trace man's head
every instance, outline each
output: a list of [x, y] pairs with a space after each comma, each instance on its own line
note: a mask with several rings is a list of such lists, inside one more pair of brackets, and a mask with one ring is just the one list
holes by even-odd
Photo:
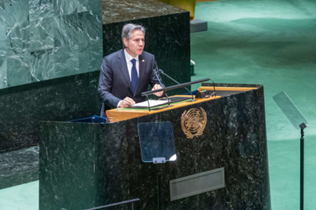
[[136, 57], [138, 55], [142, 54], [143, 48], [144, 50], [145, 40], [145, 30], [143, 26], [132, 24], [125, 24], [122, 30], [122, 37], [123, 45], [126, 50], [132, 57]]

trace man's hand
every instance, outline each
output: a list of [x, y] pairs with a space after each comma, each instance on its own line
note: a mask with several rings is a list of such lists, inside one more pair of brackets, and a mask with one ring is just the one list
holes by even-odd
[[[162, 88], [159, 84], [155, 84], [153, 88], [151, 89], [154, 90], [161, 89]], [[164, 91], [162, 91], [153, 93], [155, 95], [159, 97], [162, 96], [163, 92]]]
[[135, 101], [132, 99], [128, 97], [127, 97], [125, 98], [124, 98], [121, 102], [119, 107], [122, 108], [130, 107], [131, 106], [135, 104]]

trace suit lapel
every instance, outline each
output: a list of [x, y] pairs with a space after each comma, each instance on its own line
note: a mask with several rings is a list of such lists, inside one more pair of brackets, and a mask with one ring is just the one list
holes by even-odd
[[138, 60], [139, 58], [139, 76], [137, 85], [136, 90], [134, 94], [134, 96], [139, 92], [140, 84], [142, 84], [144, 79], [145, 73], [146, 62], [143, 58], [142, 54], [140, 54]]
[[126, 59], [124, 54], [124, 50], [120, 50], [122, 51], [119, 53], [118, 59], [119, 67], [121, 71], [126, 82], [127, 85], [128, 83], [128, 86], [131, 92], [132, 92], [132, 86], [131, 84], [129, 75], [127, 67]]

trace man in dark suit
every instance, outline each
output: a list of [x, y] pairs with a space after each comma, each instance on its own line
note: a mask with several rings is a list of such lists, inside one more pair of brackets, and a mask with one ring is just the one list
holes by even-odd
[[[98, 92], [103, 102], [110, 108], [124, 108], [146, 100], [146, 97], [141, 96], [141, 92], [147, 91], [149, 83], [152, 87], [152, 90], [160, 89], [161, 87], [154, 71], [157, 67], [154, 55], [147, 52], [143, 51], [145, 43], [145, 30], [141, 25], [127, 24], [123, 27], [122, 34], [122, 38], [124, 49], [120, 50], [109, 55], [104, 58], [102, 63], [99, 81]], [[161, 96], [164, 92], [156, 92], [155, 96]]]

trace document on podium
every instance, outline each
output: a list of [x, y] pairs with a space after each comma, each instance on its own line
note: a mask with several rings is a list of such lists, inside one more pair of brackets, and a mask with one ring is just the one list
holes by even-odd
[[166, 104], [168, 103], [168, 100], [148, 100], [150, 101], [146, 101], [134, 104], [135, 105], [130, 106], [130, 108], [148, 108], [148, 106], [149, 104], [150, 108]]

